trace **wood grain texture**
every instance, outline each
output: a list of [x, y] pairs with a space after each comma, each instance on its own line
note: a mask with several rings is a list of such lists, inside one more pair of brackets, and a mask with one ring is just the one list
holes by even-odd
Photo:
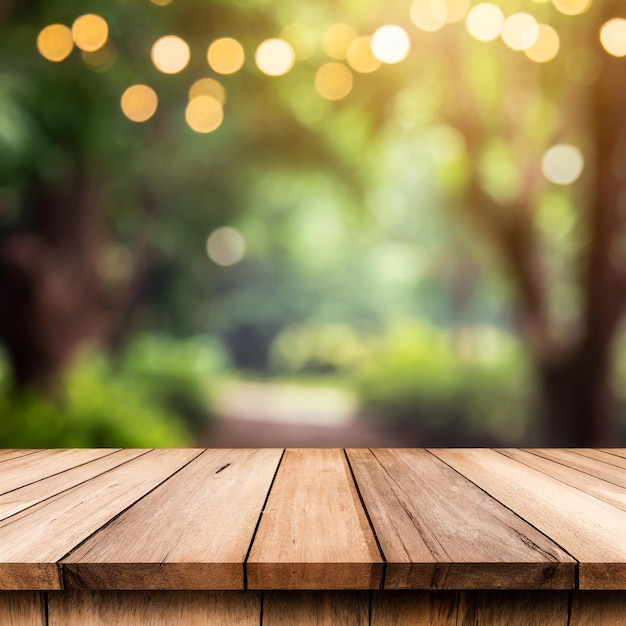
[[45, 599], [44, 594], [40, 592], [16, 591], [4, 591], [0, 593], [0, 625], [5, 626], [47, 626], [46, 620]]
[[467, 450], [437, 449], [433, 453], [552, 539], [579, 561], [579, 587], [583, 589], [626, 590], [626, 512], [492, 450], [484, 449]]
[[365, 591], [337, 592], [311, 591], [307, 592], [289, 591], [268, 591], [263, 594], [263, 626], [332, 626], [369, 626], [369, 607], [370, 593]]
[[521, 591], [409, 592], [404, 591], [388, 592], [373, 592], [371, 626], [456, 626], [460, 625], [485, 626], [568, 626], [568, 600], [570, 591], [543, 591], [537, 592]]
[[388, 589], [484, 589], [573, 588], [575, 584], [575, 561], [554, 543], [427, 451], [419, 449], [383, 449], [375, 450], [353, 449], [347, 451], [357, 484], [387, 562], [384, 587]]
[[603, 448], [602, 451], [626, 459], [626, 449], [624, 448]]
[[82, 541], [198, 455], [201, 450], [154, 450], [55, 496], [0, 522], [0, 589], [10, 590], [29, 589], [49, 590], [62, 588], [57, 562]]
[[63, 562], [67, 584], [79, 588], [104, 589], [228, 589], [244, 589], [244, 560], [282, 454], [278, 449], [207, 450], [160, 487], [156, 489], [69, 555]]
[[577, 448], [575, 449], [567, 449], [571, 452], [580, 455], [615, 466], [623, 470], [626, 470], [626, 459], [608, 453], [597, 449], [581, 448]]
[[114, 453], [31, 484], [0, 496], [0, 520], [3, 520], [24, 510], [105, 472], [147, 452], [147, 450], [138, 450], [126, 449]]
[[0, 495], [52, 476], [102, 457], [112, 454], [117, 450], [101, 449], [59, 449], [57, 450], [46, 450], [34, 455], [22, 456], [11, 460], [0, 465]]
[[573, 599], [571, 613], [570, 626], [624, 626], [626, 622], [626, 592], [576, 592]]
[[62, 592], [52, 592], [48, 593], [49, 626], [260, 626], [261, 603], [260, 592], [158, 591], [117, 591], [79, 591], [67, 590]]
[[498, 452], [516, 460], [545, 474], [581, 490], [621, 509], [626, 511], [626, 489], [593, 476], [523, 450], [515, 449], [499, 449]]
[[568, 450], [562, 449], [529, 449], [528, 451], [538, 456], [549, 459], [569, 467], [573, 468], [621, 487], [626, 488], [626, 473], [622, 470], [609, 464], [604, 463], [600, 463], [595, 460]]
[[0, 451], [0, 463], [16, 458], [28, 455], [37, 453], [43, 451], [39, 449], [5, 449]]
[[260, 523], [247, 564], [248, 586], [253, 589], [362, 589], [378, 588], [382, 579], [382, 559], [355, 487], [343, 451], [336, 449], [291, 449], [286, 451]]

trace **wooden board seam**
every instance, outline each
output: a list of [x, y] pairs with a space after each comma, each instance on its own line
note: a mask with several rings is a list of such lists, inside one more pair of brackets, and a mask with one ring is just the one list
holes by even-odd
[[[57, 562], [60, 569], [60, 577], [62, 590], [71, 586], [66, 584], [66, 578], [68, 572], [61, 561], [67, 559], [70, 555], [98, 533], [105, 528], [140, 501], [174, 476], [184, 468], [195, 460], [207, 450], [202, 448], [199, 453], [188, 461], [167, 477], [119, 512], [104, 524], [87, 536], [58, 559]], [[127, 463], [142, 457], [155, 449], [149, 449], [146, 453], [133, 458], [126, 462]], [[100, 474], [101, 476], [120, 467], [126, 463], [123, 463], [118, 466]]]
[[[509, 507], [462, 473], [432, 452], [428, 447], [424, 449], [445, 464], [486, 494], [486, 495], [494, 500], [533, 528], [539, 533], [545, 537], [551, 542], [557, 546], [574, 561], [575, 573], [574, 580], [575, 590], [579, 590], [579, 561], [557, 541], [538, 528], [530, 521], [523, 517], [517, 512]], [[501, 454], [505, 458], [512, 460], [516, 460]], [[498, 450], [490, 448], [493, 452]], [[523, 465], [523, 463], [516, 461], [521, 465]]]
[[19, 455], [19, 456], [6, 459], [0, 459], [0, 463], [9, 461], [13, 460], [17, 458], [22, 458], [26, 456], [30, 456], [44, 451], [47, 449], [35, 449], [37, 450], [33, 450], [30, 452], [26, 452], [25, 454]]
[[[345, 448], [343, 448], [343, 453], [350, 471], [351, 477], [361, 504], [377, 546], [383, 561], [383, 570], [381, 575], [380, 590], [384, 589], [387, 563], [387, 559], [384, 553], [368, 511], [363, 498], [361, 492], [358, 482], [356, 479], [349, 457]], [[374, 454], [370, 448], [368, 449], [372, 455]]]
[[[259, 515], [246, 553], [243, 562], [243, 587], [244, 591], [248, 591], [248, 577], [247, 564], [260, 524], [277, 476], [285, 454], [286, 449], [284, 447], [277, 465]], [[261, 624], [262, 622], [262, 618], [263, 596], [261, 596]]]

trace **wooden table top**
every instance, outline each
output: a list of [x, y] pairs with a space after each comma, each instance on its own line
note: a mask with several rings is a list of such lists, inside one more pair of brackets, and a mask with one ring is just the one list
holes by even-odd
[[75, 449], [67, 450], [0, 450], [0, 590], [98, 589], [103, 590], [168, 589], [455, 589], [626, 589], [626, 449], [154, 449]]

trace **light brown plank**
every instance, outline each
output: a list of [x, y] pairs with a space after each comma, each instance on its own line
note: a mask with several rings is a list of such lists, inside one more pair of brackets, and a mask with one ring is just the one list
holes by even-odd
[[247, 563], [248, 585], [253, 589], [366, 589], [379, 587], [382, 575], [382, 559], [357, 493], [343, 451], [336, 449], [291, 449], [286, 451], [271, 492]]
[[2, 591], [0, 594], [0, 624], [3, 626], [47, 626], [45, 612], [45, 601], [44, 594], [40, 592], [16, 591]]
[[117, 591], [80, 591], [69, 590], [48, 593], [49, 626], [258, 626], [260, 622], [261, 603], [260, 592], [156, 591]]
[[342, 592], [335, 592], [311, 591], [307, 592], [285, 591], [271, 591], [264, 593], [263, 601], [263, 626], [315, 626], [319, 625], [346, 626], [367, 626], [369, 622], [369, 592], [364, 591]]
[[523, 450], [515, 449], [499, 449], [498, 452], [516, 460], [545, 474], [581, 490], [621, 509], [626, 511], [626, 489], [593, 476]]
[[41, 452], [43, 450], [37, 449], [5, 449], [0, 451], [0, 462], [4, 462], [16, 458]]
[[0, 465], [0, 495], [60, 473], [72, 468], [79, 466], [104, 456], [114, 453], [116, 449], [57, 449], [43, 451], [35, 455], [22, 456]]
[[404, 591], [388, 592], [373, 592], [371, 626], [457, 626], [463, 624], [475, 626], [568, 626], [568, 599], [571, 592], [563, 591], [546, 591], [534, 592], [524, 591], [408, 592]]
[[244, 561], [266, 498], [282, 454], [278, 449], [206, 450], [169, 481], [155, 490], [74, 551], [63, 561], [67, 583], [78, 588], [105, 589], [211, 589], [227, 590], [244, 588]]
[[626, 448], [603, 448], [602, 451], [622, 458], [626, 459]]
[[626, 459], [597, 449], [581, 448], [574, 449], [569, 449], [569, 451], [595, 460], [615, 466], [623, 470], [626, 470]]
[[575, 561], [554, 543], [427, 451], [419, 449], [347, 450], [347, 453], [362, 497], [387, 562], [384, 587], [390, 589], [567, 589], [575, 586]]
[[114, 453], [39, 481], [0, 496], [0, 520], [3, 520], [21, 511], [71, 488], [147, 452], [147, 450], [138, 450], [126, 449]]
[[612, 483], [621, 487], [626, 488], [626, 472], [609, 464], [598, 462], [595, 460], [568, 450], [562, 449], [529, 449], [528, 451], [538, 456], [552, 460], [595, 477]]
[[433, 453], [548, 536], [579, 561], [579, 586], [583, 589], [626, 590], [626, 512], [492, 450], [484, 449], [467, 449], [463, 450], [437, 449]]
[[0, 589], [12, 590], [29, 589], [47, 590], [62, 588], [57, 562], [79, 543], [198, 455], [201, 450], [154, 450], [0, 522]]
[[572, 605], [570, 626], [624, 626], [626, 622], [626, 593], [622, 592], [577, 592], [574, 596]]

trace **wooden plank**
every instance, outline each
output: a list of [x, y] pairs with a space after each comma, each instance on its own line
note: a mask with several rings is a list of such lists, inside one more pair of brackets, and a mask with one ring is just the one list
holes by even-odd
[[155, 591], [89, 591], [68, 590], [61, 592], [49, 592], [48, 597], [48, 626], [229, 626], [235, 624], [242, 626], [256, 626], [260, 625], [261, 603], [261, 592]]
[[626, 470], [626, 459], [597, 449], [581, 448], [574, 449], [567, 449], [571, 452], [580, 455], [618, 467], [623, 470]]
[[43, 451], [35, 455], [22, 456], [0, 465], [0, 495], [60, 473], [72, 468], [79, 466], [104, 456], [114, 453], [116, 449], [57, 449]]
[[575, 561], [554, 543], [427, 451], [419, 449], [382, 449], [374, 450], [354, 449], [346, 451], [361, 494], [386, 560], [385, 589], [497, 589], [573, 588], [575, 584]]
[[572, 604], [570, 626], [624, 626], [626, 622], [626, 593], [622, 592], [576, 592]]
[[362, 589], [378, 588], [382, 578], [382, 559], [359, 498], [343, 451], [336, 449], [291, 449], [286, 451], [260, 523], [247, 564], [248, 586], [253, 589]]
[[310, 591], [306, 592], [286, 591], [270, 591], [263, 594], [263, 626], [315, 626], [319, 625], [348, 626], [369, 626], [369, 608], [370, 592], [365, 591], [339, 592]]
[[24, 590], [29, 589], [46, 590], [62, 588], [57, 562], [82, 541], [126, 508], [131, 505], [198, 455], [201, 450], [154, 450], [141, 456], [0, 522], [0, 589], [11, 590]]
[[616, 485], [548, 459], [535, 455], [523, 450], [515, 449], [499, 449], [498, 452], [536, 469], [550, 476], [579, 489], [584, 492], [599, 498], [621, 509], [626, 511], [626, 489]]
[[208, 450], [82, 545], [63, 560], [67, 584], [78, 588], [103, 589], [211, 589], [227, 590], [244, 588], [244, 561], [266, 498], [282, 454], [278, 449]]
[[63, 472], [2, 495], [0, 497], [0, 521], [71, 488], [149, 451], [147, 450], [133, 449], [125, 449], [103, 457], [75, 468]]
[[484, 449], [436, 449], [433, 453], [552, 539], [579, 561], [579, 586], [583, 589], [626, 590], [626, 512], [492, 450]]
[[44, 594], [40, 592], [20, 591], [2, 591], [0, 594], [0, 624], [3, 626], [47, 626], [46, 618], [45, 599]]
[[428, 592], [387, 591], [383, 592], [373, 592], [371, 626], [413, 626], [417, 624], [427, 626], [456, 626], [461, 624], [485, 626], [509, 626], [513, 625], [536, 626], [568, 626], [568, 601], [570, 592], [564, 591], [500, 591]]
[[538, 456], [549, 459], [614, 484], [626, 489], [626, 474], [620, 469], [608, 464], [598, 462], [583, 455], [580, 455], [568, 450], [562, 449], [529, 449], [528, 451]]
[[7, 461], [16, 458], [41, 452], [43, 450], [37, 449], [5, 449], [0, 451], [0, 462]]
[[626, 459], [626, 448], [602, 448], [604, 449], [599, 449], [605, 452]]

